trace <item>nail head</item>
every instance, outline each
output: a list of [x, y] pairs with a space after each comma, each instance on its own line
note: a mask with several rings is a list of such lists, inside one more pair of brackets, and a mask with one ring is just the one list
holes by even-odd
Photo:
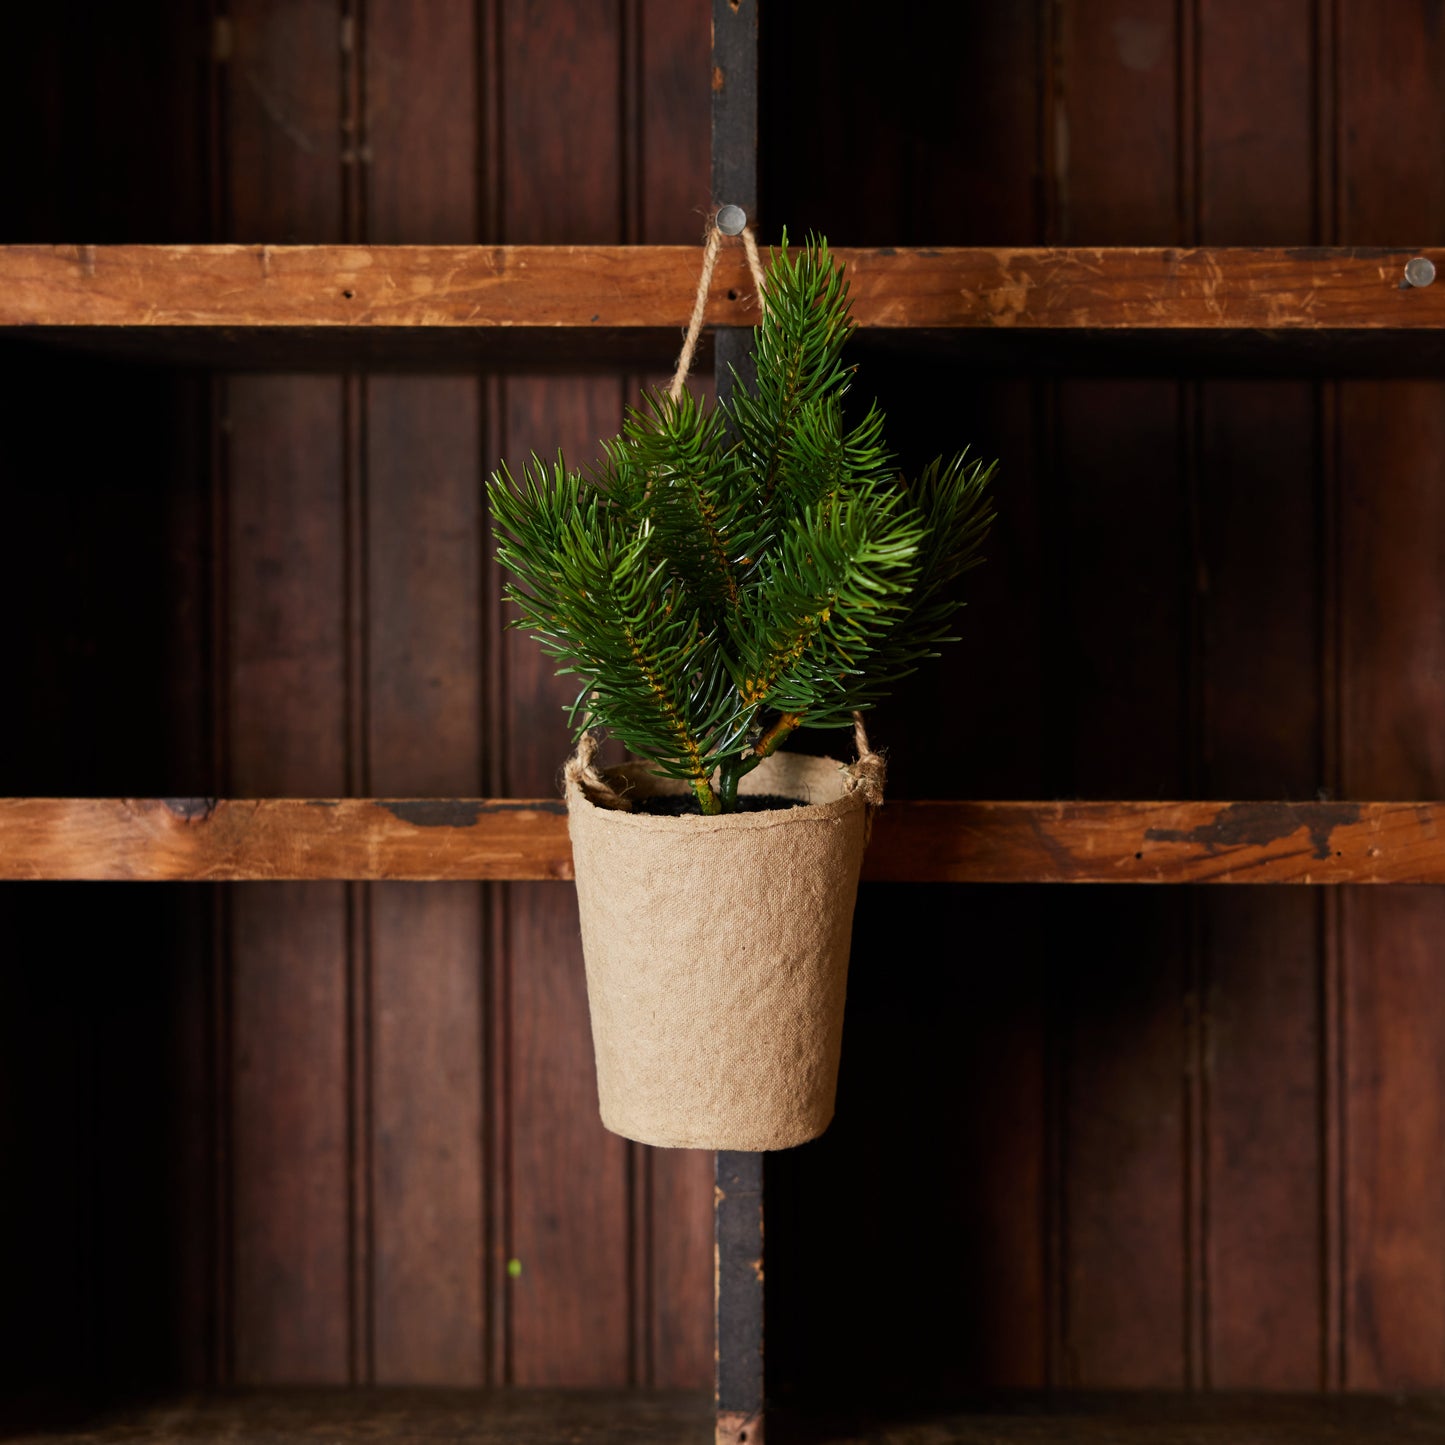
[[1404, 272], [1406, 281], [1410, 286], [1419, 288], [1429, 286], [1435, 280], [1436, 270], [1434, 263], [1428, 257], [1414, 257], [1407, 263]]
[[734, 236], [741, 234], [747, 224], [747, 215], [741, 207], [730, 204], [722, 207], [718, 210], [715, 221], [718, 230], [725, 235]]

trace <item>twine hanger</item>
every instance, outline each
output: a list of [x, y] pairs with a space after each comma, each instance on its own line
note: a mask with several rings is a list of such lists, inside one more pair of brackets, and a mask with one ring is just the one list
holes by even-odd
[[[740, 236], [756, 291], [760, 313], [766, 318], [766, 282], [756, 241], [742, 208], [729, 204], [719, 209], [709, 226], [694, 304], [676, 369], [668, 390], [669, 400], [678, 401], [694, 361], [714, 272], [724, 236]], [[598, 730], [589, 727], [579, 735], [576, 750], [563, 767], [565, 784], [577, 787], [594, 805], [607, 809], [632, 811], [632, 803], [615, 788], [596, 763], [600, 742]], [[844, 769], [849, 791], [860, 791], [866, 803], [865, 844], [871, 835], [873, 815], [883, 803], [886, 769], [885, 757], [871, 749], [862, 712], [853, 712], [856, 761]]]
[[723, 236], [740, 235], [757, 294], [760, 312], [766, 317], [765, 278], [756, 241], [743, 209], [734, 205], [726, 205], [719, 209], [709, 226], [694, 304], [675, 372], [667, 393], [670, 400], [676, 402], [681, 394], [694, 360], [712, 280]]

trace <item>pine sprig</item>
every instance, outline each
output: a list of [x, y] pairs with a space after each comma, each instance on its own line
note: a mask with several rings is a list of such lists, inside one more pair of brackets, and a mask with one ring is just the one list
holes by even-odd
[[849, 426], [844, 403], [853, 373], [841, 358], [851, 327], [847, 282], [821, 239], [790, 255], [785, 242], [769, 269], [765, 318], [754, 334], [755, 381], [737, 379], [729, 403], [709, 411], [691, 396], [646, 395], [589, 476], [534, 459], [516, 480], [502, 467], [487, 488], [517, 619], [579, 684], [573, 723], [602, 726], [666, 774], [686, 780], [707, 813], [735, 806], [738, 780], [800, 726], [847, 727], [855, 709], [871, 706], [950, 637], [959, 607], [958, 579], [976, 564], [992, 517], [987, 488], [995, 469], [961, 455], [932, 463], [911, 486], [898, 476], [876, 404]]
[[791, 521], [765, 563], [762, 577], [730, 632], [734, 680], [744, 706], [806, 715], [811, 726], [842, 726], [851, 718], [850, 682], [867, 674], [877, 649], [902, 613], [917, 581], [922, 532], [920, 520], [899, 495], [864, 493], [807, 511]]
[[841, 363], [841, 352], [852, 330], [847, 283], [840, 267], [835, 267], [825, 239], [814, 242], [790, 257], [785, 233], [782, 251], [774, 257], [769, 271], [765, 315], [754, 333], [755, 377], [750, 383], [734, 371], [731, 399], [727, 409], [757, 484], [756, 500], [764, 509], [771, 507], [780, 488], [786, 495], [798, 478], [789, 468], [797, 453], [789, 449], [804, 408], [826, 396], [842, 397], [849, 373]]
[[751, 482], [727, 436], [725, 417], [719, 412], [707, 412], [686, 391], [675, 401], [661, 393], [648, 396], [643, 410], [629, 412], [622, 435], [606, 451], [613, 475], [626, 481], [613, 494], [624, 501], [628, 515], [651, 521], [655, 548], [703, 612], [736, 610], [757, 534], [746, 505]]

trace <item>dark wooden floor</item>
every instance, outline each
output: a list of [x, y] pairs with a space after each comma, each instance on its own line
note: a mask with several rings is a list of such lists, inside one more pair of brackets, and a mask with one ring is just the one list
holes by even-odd
[[[428, 1442], [549, 1445], [700, 1445], [713, 1438], [710, 1399], [696, 1392], [472, 1391], [407, 1389], [248, 1392], [184, 1397], [132, 1408], [84, 1413], [0, 1434], [8, 1445], [176, 1445], [245, 1440], [250, 1445], [310, 1445], [314, 1442]], [[921, 1407], [769, 1416], [770, 1445], [1189, 1445], [1412, 1445], [1445, 1441], [1445, 1396], [1204, 1395], [1179, 1394], [1015, 1396], [964, 1407]]]

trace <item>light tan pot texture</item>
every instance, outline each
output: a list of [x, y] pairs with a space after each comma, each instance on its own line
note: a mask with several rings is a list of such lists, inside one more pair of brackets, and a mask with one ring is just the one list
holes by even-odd
[[756, 1151], [788, 1148], [821, 1135], [833, 1116], [841, 1040], [852, 917], [871, 809], [882, 801], [883, 760], [868, 750], [860, 729], [860, 760], [848, 768], [828, 758], [776, 753], [741, 780], [740, 792], [796, 797], [798, 808], [717, 816], [653, 816], [620, 809], [616, 800], [687, 791], [686, 785], [633, 763], [599, 774], [582, 750], [567, 769], [567, 804], [576, 876], [602, 1120], [608, 1130], [657, 1146]]

